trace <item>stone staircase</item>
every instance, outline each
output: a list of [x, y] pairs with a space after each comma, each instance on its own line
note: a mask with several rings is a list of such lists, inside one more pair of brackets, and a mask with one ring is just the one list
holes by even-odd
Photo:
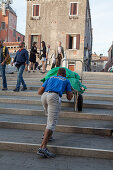
[[[71, 102], [67, 101], [65, 95], [63, 96], [62, 101], [62, 107], [57, 127], [54, 136], [55, 140], [49, 143], [48, 147], [51, 151], [56, 153], [57, 155], [66, 156], [82, 157], [91, 158], [104, 159], [113, 160], [113, 137], [112, 139], [113, 128], [113, 77], [112, 73], [91, 73], [83, 72], [83, 82], [87, 87], [87, 89], [83, 96], [84, 100], [83, 111], [81, 112], [74, 112], [73, 105], [73, 99]], [[17, 74], [7, 74], [8, 87], [8, 91], [4, 92], [0, 90], [0, 150], [5, 151], [25, 152], [36, 153], [38, 147], [40, 146], [42, 134], [46, 124], [46, 117], [44, 113], [43, 108], [41, 104], [40, 97], [37, 93], [37, 90], [41, 85], [40, 79], [45, 76], [38, 72], [32, 73], [24, 73], [24, 78], [27, 84], [28, 90], [24, 92], [15, 92], [11, 91], [15, 88], [16, 82]], [[0, 80], [1, 83], [1, 77]]]

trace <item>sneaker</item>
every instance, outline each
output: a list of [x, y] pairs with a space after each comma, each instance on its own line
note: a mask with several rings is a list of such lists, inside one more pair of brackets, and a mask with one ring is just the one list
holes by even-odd
[[3, 88], [2, 91], [4, 91], [8, 90], [8, 88]]
[[24, 87], [20, 90], [23, 91], [27, 90], [27, 87]]
[[43, 148], [39, 148], [37, 154], [38, 155], [44, 158], [52, 158], [56, 157], [56, 155], [50, 152], [49, 152], [47, 148], [41, 149]]
[[27, 72], [30, 73], [30, 70]]
[[12, 91], [16, 92], [19, 92], [19, 89], [16, 88]]

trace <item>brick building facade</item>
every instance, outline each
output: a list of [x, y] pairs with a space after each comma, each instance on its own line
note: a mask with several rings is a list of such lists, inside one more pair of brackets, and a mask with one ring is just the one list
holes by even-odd
[[11, 9], [10, 5], [5, 5], [4, 3], [5, 7], [3, 8], [1, 4], [0, 6], [0, 39], [6, 42], [17, 42], [19, 39], [19, 41], [23, 41], [25, 37], [25, 36], [20, 33], [16, 31], [17, 22], [17, 18], [16, 14], [12, 8]]
[[71, 67], [74, 70], [81, 70], [83, 65], [79, 62], [75, 63], [74, 59], [75, 60], [78, 59], [84, 62], [84, 70], [90, 70], [92, 47], [92, 37], [91, 16], [90, 11], [89, 0], [35, 0], [27, 0], [27, 11], [26, 32], [26, 44], [28, 49], [30, 49], [33, 41], [37, 41], [38, 43], [38, 48], [40, 49], [41, 44], [40, 46], [42, 40], [43, 40], [48, 44], [50, 44], [51, 48], [51, 50], [55, 51], [58, 43], [60, 40], [62, 43], [63, 48], [64, 46], [66, 57], [67, 59], [71, 59], [67, 62], [67, 67]]

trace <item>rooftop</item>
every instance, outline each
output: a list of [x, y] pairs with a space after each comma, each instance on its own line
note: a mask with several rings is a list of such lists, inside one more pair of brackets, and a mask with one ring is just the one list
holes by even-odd
[[95, 62], [102, 61], [108, 61], [108, 57], [102, 56], [104, 57], [100, 57], [100, 58], [96, 60], [92, 60], [92, 62], [93, 62], [97, 61]]

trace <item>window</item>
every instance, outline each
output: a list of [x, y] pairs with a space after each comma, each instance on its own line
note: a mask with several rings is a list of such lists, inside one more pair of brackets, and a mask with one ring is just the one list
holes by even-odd
[[79, 50], [80, 46], [80, 34], [71, 34], [73, 35], [68, 34], [66, 37], [66, 49], [75, 49]]
[[31, 49], [31, 47], [34, 41], [37, 42], [38, 49], [42, 48], [41, 47], [41, 35], [29, 35], [29, 41], [28, 48]]
[[4, 30], [5, 28], [5, 22], [1, 22], [1, 29]]
[[71, 2], [70, 5], [70, 16], [74, 16], [78, 15], [78, 3], [76, 2]]
[[17, 41], [20, 42], [20, 37], [19, 38], [18, 36]]
[[16, 30], [14, 28], [13, 32], [13, 36], [16, 37]]
[[37, 5], [33, 5], [33, 16], [32, 14], [33, 18], [39, 18], [40, 16], [40, 5], [36, 4]]

